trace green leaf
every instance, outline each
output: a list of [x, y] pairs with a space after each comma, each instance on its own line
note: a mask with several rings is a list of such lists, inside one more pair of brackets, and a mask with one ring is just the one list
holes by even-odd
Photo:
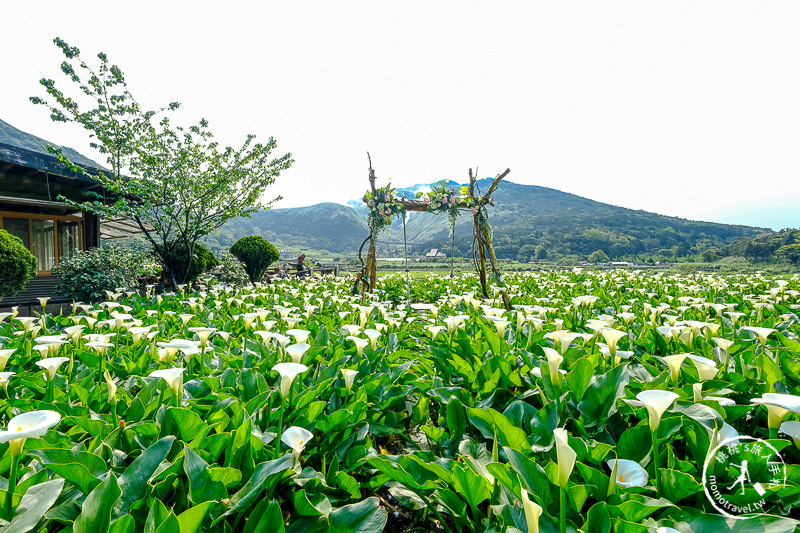
[[687, 497], [704, 491], [703, 485], [692, 476], [686, 473], [670, 469], [662, 468], [659, 473], [660, 475], [661, 485], [664, 496], [669, 500], [676, 503]]
[[148, 448], [128, 466], [124, 473], [120, 476], [119, 485], [122, 495], [114, 509], [114, 518], [126, 514], [133, 503], [145, 496], [149, 488], [148, 481], [165, 458], [175, 439], [172, 435], [159, 440]]
[[207, 501], [188, 509], [176, 517], [180, 526], [180, 533], [194, 533], [199, 530], [206, 515], [211, 507], [218, 504], [215, 502]]
[[109, 529], [109, 533], [135, 533], [135, 528], [136, 526], [135, 521], [132, 515], [125, 515], [113, 521]]
[[24, 533], [33, 529], [48, 510], [58, 498], [61, 493], [64, 483], [64, 479], [55, 479], [34, 485], [23, 495], [21, 500], [15, 511], [14, 516], [10, 523], [1, 529], [3, 533]]
[[576, 401], [580, 402], [590, 384], [595, 372], [595, 368], [587, 357], [582, 357], [571, 365], [570, 370], [566, 377], [568, 388], [573, 394]]
[[100, 482], [99, 478], [108, 471], [108, 467], [102, 458], [94, 454], [83, 451], [51, 448], [47, 449], [30, 450], [29, 453], [36, 456], [47, 468], [75, 485], [85, 494], [89, 494]]
[[199, 504], [203, 502], [219, 500], [228, 496], [223, 483], [211, 480], [208, 471], [209, 465], [186, 444], [184, 446], [184, 456], [183, 467], [189, 482], [189, 492], [188, 496], [190, 501], [195, 504]]
[[585, 427], [593, 427], [600, 424], [617, 410], [616, 405], [617, 399], [622, 398], [630, 378], [626, 365], [620, 365], [597, 378], [595, 382], [590, 384], [578, 406], [578, 410], [581, 412]]
[[546, 508], [553, 501], [551, 491], [551, 485], [545, 471], [535, 462], [518, 452], [510, 448], [503, 448], [514, 471], [519, 475], [523, 482], [527, 491], [538, 496]]
[[378, 498], [374, 497], [370, 497], [360, 502], [342, 507], [333, 511], [329, 517], [329, 533], [382, 533], [388, 519], [386, 510], [381, 507]]
[[284, 533], [285, 531], [283, 516], [280, 506], [277, 501], [264, 499], [256, 507], [253, 512], [248, 517], [243, 533]]
[[611, 529], [611, 521], [606, 502], [598, 502], [592, 506], [586, 516], [586, 522], [584, 525], [583, 530], [587, 533], [610, 533]]
[[460, 464], [453, 465], [453, 486], [456, 492], [462, 496], [472, 508], [476, 508], [480, 504], [491, 496], [491, 488], [487, 480], [470, 469]]
[[181, 435], [181, 439], [185, 442], [189, 442], [208, 429], [208, 426], [198, 414], [188, 409], [183, 408], [171, 407], [168, 411], [175, 421]]
[[261, 463], [257, 465], [251, 477], [239, 491], [230, 497], [230, 509], [217, 518], [212, 524], [212, 527], [226, 516], [238, 513], [248, 508], [253, 501], [257, 498], [268, 483], [277, 480], [286, 470], [290, 469], [293, 463], [293, 459], [291, 454], [287, 454], [278, 459]]
[[513, 425], [507, 417], [491, 408], [467, 408], [467, 414], [470, 421], [482, 434], [484, 438], [494, 440], [495, 435], [502, 446], [506, 446], [525, 453], [529, 453], [531, 449], [529, 445], [524, 431], [520, 428]]
[[322, 494], [313, 494], [309, 495], [304, 489], [301, 489], [294, 493], [293, 500], [294, 506], [298, 516], [328, 516], [332, 510], [332, 505], [326, 496]]
[[87, 497], [83, 504], [81, 513], [74, 522], [73, 527], [74, 533], [106, 533], [110, 527], [112, 510], [122, 493], [116, 477], [110, 471], [106, 480], [99, 484]]

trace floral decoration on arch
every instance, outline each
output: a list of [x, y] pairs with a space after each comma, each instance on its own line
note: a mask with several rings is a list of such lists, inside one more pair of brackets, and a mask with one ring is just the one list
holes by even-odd
[[405, 212], [405, 207], [401, 200], [396, 197], [396, 190], [389, 184], [376, 190], [375, 195], [370, 191], [365, 192], [363, 199], [368, 209], [368, 222], [370, 227], [376, 234], [386, 227], [391, 224], [394, 219], [399, 216], [404, 216]]

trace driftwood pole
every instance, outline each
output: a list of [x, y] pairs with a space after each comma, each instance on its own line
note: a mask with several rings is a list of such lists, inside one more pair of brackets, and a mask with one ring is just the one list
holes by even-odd
[[[474, 231], [479, 257], [475, 259], [479, 277], [483, 297], [488, 299], [488, 289], [486, 273], [486, 259], [483, 241], [483, 234], [480, 228], [479, 220], [480, 212], [476, 211], [473, 215]], [[477, 178], [472, 172], [472, 169], [469, 169], [469, 177], [470, 183], [468, 191], [470, 197], [475, 198], [475, 190]]]
[[[487, 223], [480, 224], [480, 216], [486, 216], [481, 214], [481, 209], [485, 209], [484, 205], [479, 205], [477, 213], [473, 216], [475, 227], [475, 234], [479, 255], [479, 275], [484, 297], [488, 298], [488, 291], [486, 271], [486, 256], [489, 256], [491, 266], [499, 287], [504, 306], [507, 310], [511, 310], [510, 302], [502, 276], [499, 270], [495, 253], [493, 248], [492, 237]], [[511, 171], [507, 168], [504, 172], [495, 177], [485, 197], [490, 198], [502, 180]], [[470, 184], [469, 193], [472, 198], [475, 198], [475, 191], [477, 179], [470, 168]]]
[[[376, 243], [376, 236], [373, 232], [373, 228], [370, 228], [370, 241], [366, 264], [366, 272], [369, 279], [369, 289], [371, 293], [376, 288], [377, 274]], [[375, 184], [376, 178], [374, 170], [371, 164], [371, 158], [368, 152], [369, 163], [370, 161], [369, 172], [369, 177], [370, 187], [374, 198], [376, 194], [376, 188]]]

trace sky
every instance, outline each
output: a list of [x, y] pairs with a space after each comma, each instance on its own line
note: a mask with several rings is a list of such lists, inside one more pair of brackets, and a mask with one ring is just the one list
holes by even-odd
[[37, 80], [51, 77], [65, 91], [73, 89], [58, 68], [63, 58], [51, 39], [57, 36], [80, 49], [85, 60], [102, 51], [124, 71], [131, 92], [145, 108], [159, 108], [174, 100], [183, 103], [174, 121], [187, 125], [205, 117], [220, 144], [237, 146], [249, 134], [278, 140], [277, 156], [291, 151], [296, 163], [269, 189], [267, 197], [284, 196], [274, 207], [293, 207], [358, 199], [368, 187], [368, 150], [381, 186], [390, 180], [397, 188], [449, 179], [465, 183], [471, 167], [482, 177], [492, 177], [509, 167], [509, 181], [553, 188], [610, 204], [691, 219], [779, 228], [800, 226], [800, 3], [792, 1], [755, 2], [721, 0], [513, 2], [239, 1], [222, 2], [170, 0], [129, 2], [44, 0], [33, 2], [4, 2], [0, 16], [5, 21], [0, 37], [0, 118], [21, 130], [76, 149], [101, 162], [81, 127], [50, 121], [46, 108], [29, 103], [28, 96], [45, 96]]

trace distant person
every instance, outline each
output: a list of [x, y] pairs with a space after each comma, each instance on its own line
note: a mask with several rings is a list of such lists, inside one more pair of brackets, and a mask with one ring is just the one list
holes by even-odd
[[288, 262], [289, 265], [297, 269], [297, 278], [305, 278], [308, 272], [307, 272], [305, 264], [306, 255], [301, 253], [298, 257], [296, 263]]

